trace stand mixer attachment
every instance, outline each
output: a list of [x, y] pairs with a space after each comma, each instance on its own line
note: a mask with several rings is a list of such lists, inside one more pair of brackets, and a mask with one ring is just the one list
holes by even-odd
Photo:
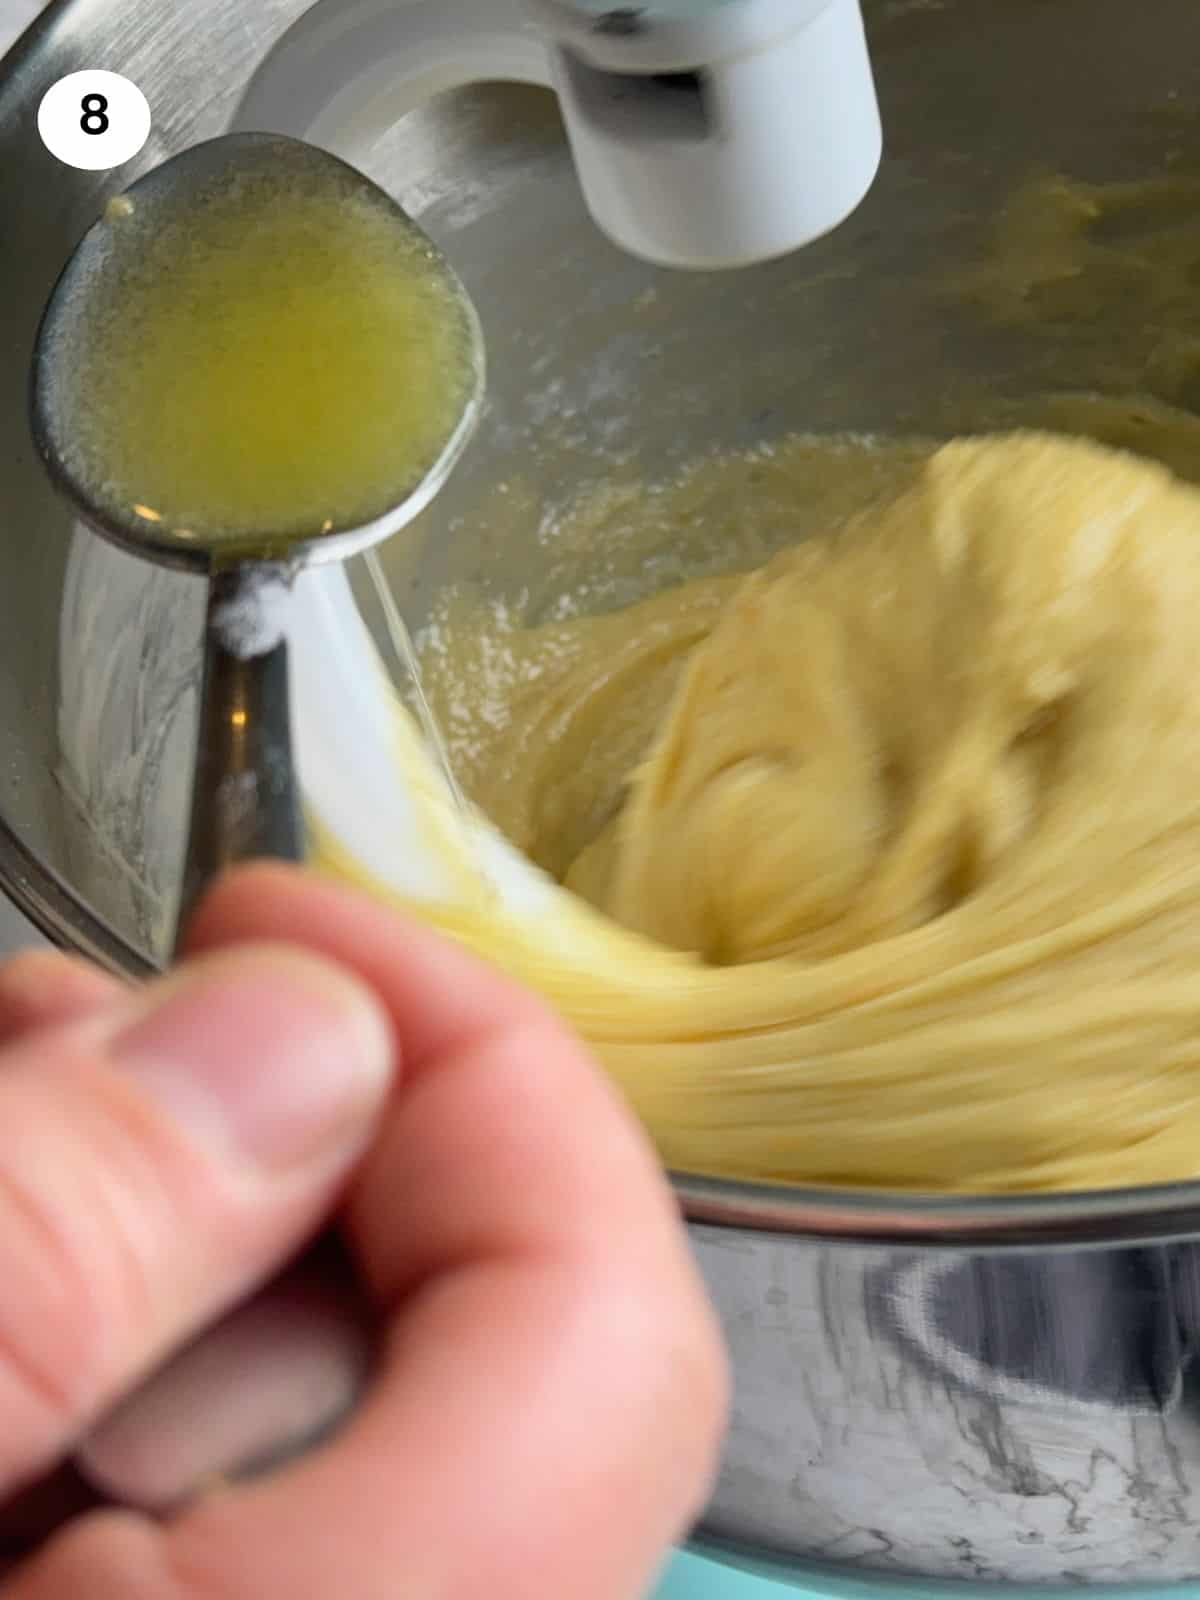
[[730, 269], [785, 256], [826, 235], [856, 210], [876, 178], [882, 151], [881, 121], [859, 0], [645, 0], [629, 6], [593, 0], [316, 0], [280, 39], [251, 81], [237, 117], [238, 126], [298, 134], [334, 149], [370, 144], [408, 111], [453, 87], [499, 80], [538, 84], [556, 91], [580, 187], [595, 223], [620, 249], [659, 266], [702, 271]]
[[115, 201], [79, 245], [51, 295], [36, 341], [31, 400], [34, 438], [53, 480], [97, 533], [127, 551], [209, 577], [200, 721], [178, 927], [216, 874], [235, 862], [263, 856], [302, 861], [306, 850], [292, 747], [286, 619], [293, 580], [303, 568], [365, 552], [409, 523], [435, 495], [465, 447], [480, 410], [484, 380], [483, 338], [470, 299], [448, 264], [396, 202], [357, 171], [313, 146], [271, 135], [233, 134], [195, 147], [150, 173]]

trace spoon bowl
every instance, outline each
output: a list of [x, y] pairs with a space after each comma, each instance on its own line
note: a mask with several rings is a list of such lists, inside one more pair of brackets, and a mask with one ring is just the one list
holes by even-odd
[[[30, 410], [36, 447], [54, 480], [93, 529], [129, 551], [166, 564], [207, 572], [252, 558], [300, 565], [345, 559], [388, 538], [419, 514], [440, 488], [470, 439], [482, 405], [485, 377], [482, 331], [473, 304], [449, 263], [394, 199], [350, 165], [312, 145], [274, 135], [241, 132], [199, 144], [151, 171], [110, 204], [77, 247], [51, 294], [36, 338]], [[300, 479], [295, 492], [265, 499], [258, 486], [272, 465], [260, 458], [271, 451], [276, 474]], [[346, 467], [327, 459], [332, 435], [340, 436]], [[356, 452], [350, 424], [371, 437]], [[214, 482], [209, 466], [235, 480]]]

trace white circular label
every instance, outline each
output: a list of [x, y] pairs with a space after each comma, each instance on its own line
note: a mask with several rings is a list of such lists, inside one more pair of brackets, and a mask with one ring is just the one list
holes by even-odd
[[151, 128], [151, 111], [145, 96], [134, 83], [116, 73], [103, 70], [84, 70], [67, 75], [53, 84], [43, 97], [38, 110], [38, 130], [45, 147], [61, 162], [77, 169], [100, 171], [115, 168], [131, 160], [144, 147]]

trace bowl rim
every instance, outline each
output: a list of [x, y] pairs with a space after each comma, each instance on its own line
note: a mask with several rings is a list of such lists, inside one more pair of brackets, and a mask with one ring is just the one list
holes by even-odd
[[127, 977], [148, 977], [156, 971], [154, 964], [91, 910], [72, 888], [21, 836], [11, 823], [0, 814], [0, 892], [55, 946], [86, 956], [116, 975]]
[[1102, 1249], [1160, 1245], [1194, 1239], [1200, 1234], [1200, 1181], [1186, 1181], [1133, 1188], [1052, 1193], [983, 1194], [828, 1188], [707, 1177], [673, 1171], [668, 1174], [687, 1222], [707, 1229], [771, 1234], [850, 1245], [965, 1250], [981, 1253], [1054, 1249]]
[[[1094, 1248], [1170, 1242], [1200, 1235], [1200, 1181], [1060, 1194], [973, 1195], [830, 1188], [737, 1180], [670, 1171], [668, 1175], [687, 1222], [709, 1229], [789, 1235], [812, 1240], [841, 1240], [848, 1244], [1008, 1250], [1051, 1247]], [[158, 967], [100, 918], [24, 840], [11, 824], [0, 815], [0, 889], [51, 944], [83, 954], [119, 976], [141, 978], [153, 975]]]

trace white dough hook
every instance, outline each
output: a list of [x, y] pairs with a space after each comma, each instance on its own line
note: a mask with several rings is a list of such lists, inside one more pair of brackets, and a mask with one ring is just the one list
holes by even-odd
[[709, 270], [742, 266], [791, 253], [833, 229], [859, 205], [874, 180], [881, 156], [882, 134], [859, 0], [662, 0], [622, 7], [591, 0], [319, 0], [284, 35], [249, 84], [234, 126], [302, 137], [342, 155], [382, 136], [403, 114], [446, 90], [482, 81], [517, 81], [552, 87], [558, 95], [578, 176], [593, 219], [618, 246], [659, 266]]

